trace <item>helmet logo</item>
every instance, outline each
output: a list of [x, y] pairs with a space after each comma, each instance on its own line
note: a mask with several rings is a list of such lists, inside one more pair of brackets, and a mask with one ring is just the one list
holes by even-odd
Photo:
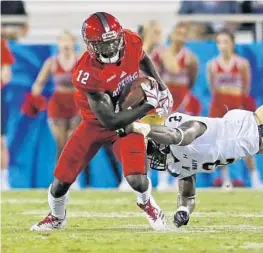
[[116, 31], [112, 31], [104, 33], [103, 32], [102, 37], [103, 41], [108, 41], [109, 40], [116, 39], [117, 38], [117, 34]]

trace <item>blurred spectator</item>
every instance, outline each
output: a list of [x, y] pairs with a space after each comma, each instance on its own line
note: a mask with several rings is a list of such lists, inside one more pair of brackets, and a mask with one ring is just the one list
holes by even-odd
[[[196, 80], [198, 72], [198, 64], [196, 55], [188, 49], [185, 45], [187, 41], [188, 29], [187, 25], [180, 23], [175, 26], [170, 35], [170, 45], [157, 48], [153, 50], [152, 57], [154, 62], [157, 67], [162, 78], [169, 88], [173, 96], [174, 102], [174, 106], [173, 111], [181, 112], [193, 115], [199, 115], [201, 112], [201, 105], [199, 101], [191, 92]], [[160, 190], [164, 190], [169, 187], [168, 182], [167, 173], [163, 172], [164, 173], [159, 173], [159, 182], [157, 188]]]
[[[22, 21], [18, 22], [16, 21], [12, 22], [7, 22], [4, 20], [2, 20], [1, 27], [1, 36], [12, 40], [16, 40], [26, 35], [28, 30], [28, 25], [27, 21]], [[9, 15], [13, 15], [17, 17], [25, 17], [27, 20], [27, 13], [24, 6], [24, 2], [22, 1], [1, 1], [1, 14], [2, 18]]]
[[263, 12], [263, 2], [262, 0], [260, 1], [254, 0], [252, 1], [243, 1], [246, 2], [250, 2], [250, 3], [252, 6], [252, 13], [257, 14], [262, 14]]
[[[263, 1], [243, 1], [241, 4], [241, 10], [242, 14], [262, 14], [263, 12]], [[254, 40], [256, 38], [255, 29], [255, 23], [243, 23], [241, 26], [241, 30], [252, 31], [254, 36]]]
[[157, 67], [162, 78], [169, 88], [173, 96], [174, 100], [174, 106], [173, 110], [187, 113], [193, 115], [199, 115], [201, 111], [201, 106], [197, 99], [191, 94], [191, 90], [195, 83], [197, 77], [198, 71], [198, 64], [196, 55], [188, 49], [185, 45], [187, 38], [188, 30], [185, 24], [180, 23], [175, 26], [172, 31], [170, 35], [170, 45], [157, 48], [153, 51], [152, 56], [153, 60]]
[[[231, 14], [240, 13], [240, 8], [239, 4], [235, 1], [228, 1], [219, 0], [215, 1], [182, 1], [179, 11], [179, 14]], [[223, 22], [218, 22], [214, 23], [207, 23], [195, 25], [194, 23], [194, 27], [196, 26], [199, 32], [204, 34], [209, 34], [214, 33], [223, 28], [223, 27], [227, 27], [229, 29], [233, 31], [237, 28], [237, 25]], [[196, 36], [200, 37], [200, 34]]]
[[263, 1], [259, 1], [253, 0], [255, 1], [244, 1], [241, 3], [241, 7], [242, 13], [246, 13], [261, 14], [263, 13]]
[[[209, 116], [212, 117], [223, 117], [226, 112], [233, 109], [244, 109], [254, 111], [256, 110], [256, 106], [250, 94], [251, 78], [250, 65], [246, 58], [238, 56], [235, 50], [235, 43], [233, 34], [226, 30], [222, 30], [216, 34], [216, 41], [219, 52], [219, 55], [208, 63], [208, 81], [212, 95], [212, 99]], [[253, 157], [248, 157], [245, 159], [247, 168], [251, 170], [252, 187], [262, 187]], [[223, 182], [217, 178], [215, 182], [216, 185], [221, 184], [227, 188], [232, 185], [230, 179], [226, 166], [221, 167], [222, 172]]]
[[146, 53], [151, 54], [152, 50], [162, 42], [162, 28], [159, 22], [155, 20], [151, 20], [143, 26], [140, 26], [138, 30], [138, 32], [141, 37], [143, 41], [143, 48]]
[[11, 66], [14, 62], [14, 59], [12, 54], [8, 47], [7, 42], [6, 40], [2, 39], [1, 40], [1, 186], [2, 190], [8, 190], [10, 189], [8, 179], [9, 152], [6, 145], [5, 132], [6, 127], [5, 116], [5, 91], [4, 86], [10, 82], [12, 76], [11, 67]]

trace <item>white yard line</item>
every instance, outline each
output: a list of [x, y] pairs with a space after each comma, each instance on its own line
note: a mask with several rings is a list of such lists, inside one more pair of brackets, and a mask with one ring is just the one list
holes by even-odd
[[[115, 205], [128, 204], [136, 200], [134, 197], [134, 200], [130, 200], [126, 198], [103, 199], [92, 200], [84, 199], [82, 200], [78, 199], [70, 198], [68, 204], [71, 205], [77, 205], [96, 204], [107, 204]], [[10, 198], [6, 199], [2, 199], [0, 202], [2, 204], [40, 204], [47, 203], [47, 199], [45, 198], [41, 199], [37, 198]], [[159, 200], [158, 203], [163, 204], [176, 204], [176, 198], [173, 200]], [[200, 203], [197, 199], [196, 204]]]
[[213, 187], [209, 188], [197, 188], [197, 192], [212, 192], [219, 193], [226, 192], [224, 193], [235, 192], [263, 192], [263, 189], [247, 188], [234, 188], [231, 190], [226, 190], [222, 188], [218, 188]]
[[[117, 189], [119, 188], [84, 188], [80, 190], [74, 190], [70, 191], [76, 193], [90, 193], [94, 192], [103, 193], [108, 192], [124, 194], [128, 192], [123, 192], [119, 190]], [[38, 193], [47, 192], [47, 188], [31, 189], [17, 188], [7, 192], [3, 192], [4, 195], [8, 195], [9, 193], [16, 192], [23, 192]], [[225, 191], [224, 189], [213, 187], [210, 187], [206, 188], [197, 188], [197, 192], [213, 192], [217, 193], [228, 192], [230, 191]], [[263, 189], [245, 188], [235, 188], [230, 192], [263, 192]], [[175, 187], [170, 189], [166, 191], [160, 192], [158, 193], [164, 193], [164, 194], [168, 192], [173, 193], [178, 191]], [[157, 192], [156, 189], [153, 189], [153, 192]], [[127, 193], [133, 193], [132, 189], [131, 191]]]
[[241, 248], [248, 249], [263, 249], [263, 243], [256, 243], [252, 242], [254, 243], [247, 243], [241, 246]]
[[[250, 243], [244, 243], [244, 244], [239, 246], [239, 248], [241, 248], [249, 250], [249, 249], [252, 250], [256, 250], [263, 249], [263, 243], [258, 243], [252, 242]], [[236, 246], [232, 245], [221, 245], [221, 248], [224, 249], [231, 250], [235, 250], [236, 248]]]
[[[70, 199], [68, 204], [71, 205], [77, 205], [96, 204], [108, 204], [117, 205], [125, 203], [125, 204], [131, 202], [125, 198], [116, 198], [114, 199], [110, 199], [104, 200], [106, 199], [90, 200], [86, 200]], [[47, 200], [48, 199], [44, 199], [22, 198], [18, 199], [16, 198], [11, 198], [7, 199], [2, 199], [0, 202], [2, 204], [41, 204], [48, 203]]]
[[[144, 217], [144, 214], [140, 212], [100, 212], [76, 211], [72, 212], [68, 211], [68, 217], [81, 217], [85, 218], [86, 217], [107, 218], [117, 218], [140, 217]], [[212, 217], [224, 217], [222, 216], [231, 217], [241, 217], [245, 218], [249, 217], [254, 218], [261, 218], [263, 217], [263, 213], [262, 212], [258, 213], [241, 213], [233, 214], [229, 213], [213, 212], [197, 212], [192, 214], [193, 217], [203, 218]], [[22, 214], [27, 215], [35, 215], [39, 216], [47, 214], [46, 210], [33, 209], [35, 210], [29, 210], [22, 212]], [[166, 216], [171, 218], [174, 214], [174, 212], [165, 212]]]
[[[188, 233], [186, 234], [195, 233], [213, 233], [237, 231], [240, 232], [257, 232], [263, 233], [263, 226], [245, 225], [241, 224], [235, 225], [202, 225], [202, 226], [191, 224], [189, 226], [178, 229], [173, 226], [173, 224], [169, 224], [167, 230], [159, 233]], [[97, 212], [79, 211], [70, 212], [70, 210], [67, 214], [69, 218], [107, 218], [111, 219], [126, 218], [144, 218], [144, 214], [141, 212]], [[192, 215], [199, 218], [216, 217], [248, 217], [263, 218], [263, 212], [257, 213], [240, 213], [232, 214], [234, 213], [212, 212], [196, 212]], [[136, 233], [151, 233], [153, 232], [150, 227], [145, 220], [145, 224], [140, 224], [136, 225], [132, 224], [127, 224], [114, 226], [110, 226], [109, 229], [116, 230], [126, 229], [131, 230]], [[23, 215], [37, 216], [41, 217], [47, 215], [47, 210], [32, 209], [22, 212]], [[263, 248], [261, 244], [246, 244], [243, 248], [250, 249], [259, 249]], [[174, 214], [174, 212], [166, 212], [167, 221], [171, 221]], [[221, 246], [224, 248], [224, 245]]]
[[[230, 231], [228, 232], [235, 231], [257, 232], [263, 232], [263, 226], [239, 225], [224, 225], [202, 226], [197, 226], [191, 225], [187, 227], [179, 228], [179, 229], [174, 227], [173, 225], [169, 224], [167, 230], [159, 232], [157, 233], [216, 233], [224, 231]], [[143, 233], [152, 233], [152, 231], [149, 224], [144, 224], [137, 225], [131, 224], [127, 224], [129, 225], [111, 226], [110, 229], [127, 229], [132, 230], [136, 232]], [[250, 244], [246, 247], [252, 246], [258, 247], [258, 248], [262, 247], [263, 244], [251, 245]], [[150, 230], [148, 231], [139, 231], [141, 230]]]

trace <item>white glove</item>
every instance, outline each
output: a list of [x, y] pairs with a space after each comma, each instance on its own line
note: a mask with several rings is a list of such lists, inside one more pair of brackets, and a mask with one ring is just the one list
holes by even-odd
[[151, 81], [152, 87], [156, 85], [157, 84], [159, 86], [157, 82], [153, 77], [149, 76], [147, 76], [147, 79]]
[[172, 95], [167, 87], [164, 91], [159, 91], [159, 96], [158, 101], [159, 99], [159, 104], [160, 108], [162, 108], [167, 115], [172, 111], [173, 105], [173, 99]]
[[160, 107], [156, 108], [156, 110], [155, 110], [157, 114], [157, 115], [162, 116], [166, 116], [166, 113], [164, 109], [162, 108], [158, 108]]
[[147, 103], [153, 106], [153, 108], [156, 108], [159, 104], [159, 91], [157, 82], [154, 79], [154, 82], [152, 82], [152, 88], [149, 84], [143, 83], [141, 83], [141, 86], [146, 96]]

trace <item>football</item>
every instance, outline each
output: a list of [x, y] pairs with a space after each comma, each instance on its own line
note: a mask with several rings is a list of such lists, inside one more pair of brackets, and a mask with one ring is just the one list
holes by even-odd
[[143, 103], [145, 99], [145, 94], [141, 86], [142, 83], [151, 84], [151, 81], [146, 77], [140, 77], [135, 80], [134, 81], [127, 84], [125, 86], [122, 91], [120, 95], [119, 102], [120, 110], [125, 110], [136, 107]]

